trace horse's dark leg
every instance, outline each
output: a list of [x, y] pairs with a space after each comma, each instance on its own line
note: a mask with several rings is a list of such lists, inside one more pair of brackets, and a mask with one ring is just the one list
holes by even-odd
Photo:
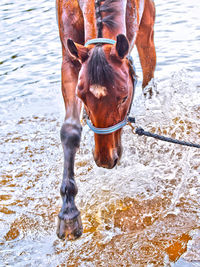
[[76, 88], [80, 67], [80, 63], [71, 57], [67, 48], [66, 47], [67, 39], [70, 38], [79, 43], [83, 43], [84, 39], [83, 20], [81, 10], [78, 8], [77, 1], [56, 0], [58, 24], [61, 43], [62, 45], [62, 56], [63, 60], [62, 65], [62, 92], [64, 100], [66, 112], [65, 120], [61, 130], [61, 138], [64, 154], [64, 165], [63, 178], [60, 190], [63, 203], [58, 218], [57, 236], [62, 239], [64, 238], [72, 240], [78, 238], [82, 233], [82, 226], [80, 214], [75, 204], [75, 197], [78, 191], [74, 177], [74, 165], [75, 155], [80, 143], [81, 133], [81, 127], [79, 118], [81, 107], [81, 101], [76, 96], [75, 90]]
[[74, 177], [74, 163], [75, 155], [80, 143], [81, 133], [81, 128], [79, 116], [81, 107], [81, 101], [76, 97], [75, 93], [80, 65], [76, 60], [71, 59], [69, 54], [63, 46], [62, 80], [62, 91], [65, 104], [66, 111], [66, 115], [64, 123], [61, 129], [61, 140], [63, 148], [64, 154], [64, 165], [63, 178], [60, 191], [63, 203], [60, 212], [58, 216], [58, 223], [57, 234], [59, 238], [72, 240], [78, 238], [82, 233], [82, 226], [80, 214], [75, 204], [75, 197], [78, 191]]
[[61, 129], [61, 140], [63, 148], [64, 154], [64, 167], [63, 178], [60, 190], [61, 195], [63, 203], [62, 207], [58, 216], [58, 223], [57, 234], [59, 238], [64, 239], [64, 238], [72, 240], [78, 238], [82, 233], [82, 226], [80, 214], [75, 204], [75, 197], [78, 191], [74, 177], [74, 165], [75, 155], [80, 143], [81, 133], [81, 127], [79, 118], [80, 110], [80, 100], [76, 98], [75, 93], [75, 89], [77, 81], [79, 68], [78, 69], [77, 63], [69, 59], [69, 55], [66, 53], [64, 47], [64, 53], [62, 67], [62, 90], [65, 103], [66, 111], [66, 115], [64, 123]]
[[78, 191], [74, 177], [74, 162], [76, 151], [79, 146], [81, 134], [81, 128], [80, 124], [72, 120], [68, 121], [66, 120], [61, 129], [61, 140], [63, 148], [64, 154], [64, 167], [63, 178], [60, 190], [60, 193], [62, 197], [63, 203], [62, 207], [58, 216], [59, 219], [57, 233], [58, 237], [62, 239], [66, 238], [67, 239], [75, 239], [82, 235], [82, 226], [80, 214], [75, 204], [75, 197]]
[[153, 30], [155, 19], [155, 7], [153, 1], [149, 0], [146, 0], [145, 3], [144, 11], [139, 29], [136, 41], [136, 44], [139, 55], [142, 68], [143, 72], [143, 80], [142, 87], [145, 88], [145, 87], [154, 76], [154, 74], [156, 63], [156, 54], [154, 42], [154, 28]]

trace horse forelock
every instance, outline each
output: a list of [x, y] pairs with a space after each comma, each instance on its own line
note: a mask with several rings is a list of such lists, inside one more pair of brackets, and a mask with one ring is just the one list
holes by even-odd
[[103, 49], [102, 46], [96, 46], [93, 51], [92, 54], [89, 59], [88, 64], [87, 70], [88, 72], [88, 77], [90, 85], [96, 84], [105, 87], [110, 86], [112, 83], [113, 85], [115, 73], [112, 67], [108, 62], [107, 60]]

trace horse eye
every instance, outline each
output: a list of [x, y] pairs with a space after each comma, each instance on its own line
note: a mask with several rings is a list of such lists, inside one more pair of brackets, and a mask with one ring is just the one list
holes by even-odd
[[85, 88], [81, 85], [78, 85], [77, 87], [79, 91], [81, 91]]
[[127, 96], [123, 98], [121, 103], [123, 104], [127, 99], [129, 97]]

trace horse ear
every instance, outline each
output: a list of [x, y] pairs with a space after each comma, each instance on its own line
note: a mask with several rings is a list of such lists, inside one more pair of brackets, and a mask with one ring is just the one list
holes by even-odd
[[78, 44], [74, 42], [72, 41], [74, 40], [68, 39], [67, 42], [67, 47], [69, 51], [71, 54], [82, 62], [84, 62], [88, 57], [88, 50], [89, 52], [88, 48], [87, 48], [82, 45]]
[[118, 56], [122, 59], [128, 54], [129, 48], [129, 43], [125, 35], [121, 34], [117, 35], [116, 49]]

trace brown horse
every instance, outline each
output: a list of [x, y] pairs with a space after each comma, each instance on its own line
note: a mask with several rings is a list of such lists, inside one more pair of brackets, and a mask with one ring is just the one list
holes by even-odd
[[[62, 46], [62, 90], [66, 111], [65, 121], [61, 129], [61, 140], [64, 152], [64, 170], [62, 183], [60, 191], [62, 197], [63, 203], [61, 210], [58, 216], [59, 220], [57, 234], [59, 238], [75, 239], [82, 234], [82, 226], [80, 213], [75, 205], [75, 197], [77, 193], [77, 187], [74, 178], [74, 164], [75, 154], [79, 146], [81, 134], [80, 116], [82, 102], [93, 125], [97, 128], [106, 128], [118, 124], [124, 120], [129, 112], [134, 92], [134, 77], [131, 71], [130, 62], [127, 58], [135, 43], [138, 50], [143, 72], [143, 89], [153, 77], [156, 63], [156, 56], [153, 38], [154, 32], [155, 8], [153, 0], [57, 0], [57, 14], [60, 38]], [[112, 168], [116, 165], [120, 158], [122, 153], [121, 142], [121, 128], [105, 135], [94, 133], [95, 142], [94, 158], [97, 165], [101, 167]], [[94, 41], [94, 38], [107, 38], [106, 40], [98, 39]]]

